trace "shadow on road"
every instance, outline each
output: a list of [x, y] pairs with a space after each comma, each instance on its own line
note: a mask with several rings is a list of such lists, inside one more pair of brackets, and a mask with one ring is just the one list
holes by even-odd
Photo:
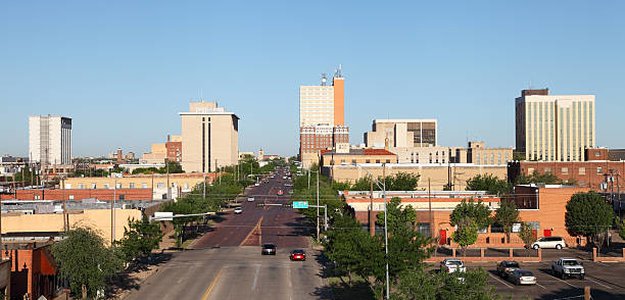
[[119, 273], [112, 278], [107, 290], [107, 299], [112, 299], [115, 295], [121, 292], [140, 288], [140, 276], [135, 276], [141, 273], [147, 271], [152, 267], [161, 265], [169, 261], [172, 257], [172, 253], [154, 253], [147, 257], [138, 259], [130, 264], [127, 269]]
[[[570, 288], [565, 288], [546, 294], [542, 295], [540, 299], [565, 299], [569, 298], [574, 299], [584, 299], [584, 290], [579, 288], [568, 287]], [[591, 290], [591, 299], [596, 300], [610, 300], [625, 299], [625, 294], [619, 293], [609, 293], [605, 291], [599, 290]]]

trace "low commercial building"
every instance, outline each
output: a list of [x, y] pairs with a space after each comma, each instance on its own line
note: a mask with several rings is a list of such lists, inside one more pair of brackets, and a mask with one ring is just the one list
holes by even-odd
[[136, 188], [132, 189], [128, 188], [118, 189], [101, 189], [17, 189], [11, 194], [0, 195], [2, 200], [74, 200], [79, 201], [87, 199], [107, 200], [127, 200], [132, 201], [153, 200], [153, 191], [149, 188]]
[[602, 148], [590, 148], [585, 150], [586, 161], [515, 161], [508, 163], [508, 175], [512, 181], [522, 175], [527, 176], [534, 174], [551, 174], [562, 180], [580, 187], [588, 188], [600, 191], [612, 191], [616, 192], [625, 188], [625, 182], [622, 177], [625, 173], [625, 161], [614, 161], [609, 159], [609, 150]]
[[[490, 174], [501, 179], [507, 179], [507, 169], [506, 165], [486, 165], [454, 163], [448, 164], [408, 164], [386, 163], [381, 158], [376, 160], [369, 159], [369, 162], [361, 162], [362, 160], [353, 163], [346, 159], [344, 163], [323, 166], [323, 173], [338, 182], [344, 182], [353, 183], [362, 177], [373, 176], [374, 178], [381, 177], [384, 173], [388, 176], [402, 172], [420, 175], [419, 186], [420, 190], [428, 186], [428, 179], [432, 190], [443, 190], [449, 187], [455, 191], [465, 190], [467, 180], [478, 175], [483, 175]], [[386, 159], [391, 159], [388, 155]]]
[[[452, 191], [407, 191], [403, 192], [391, 191], [387, 193], [387, 201], [394, 197], [400, 198], [403, 206], [411, 205], [417, 212], [417, 230], [427, 236], [434, 237], [440, 245], [459, 247], [451, 239], [455, 227], [450, 224], [450, 216], [453, 209], [465, 199], [481, 200], [493, 213], [500, 206], [501, 198], [481, 192], [465, 191], [456, 192]], [[513, 198], [520, 212], [520, 221], [529, 223], [534, 229], [535, 237], [552, 236], [562, 236], [570, 246], [583, 245], [585, 241], [578, 237], [570, 236], [566, 230], [564, 220], [566, 209], [566, 204], [575, 193], [589, 191], [587, 189], [556, 185], [541, 186], [516, 186]], [[377, 217], [377, 213], [384, 210], [384, 201], [380, 192], [374, 191], [372, 195], [369, 191], [347, 191], [342, 194], [347, 205], [353, 210], [355, 218], [371, 230], [371, 224], [375, 224]], [[481, 229], [477, 241], [472, 247], [523, 247], [523, 241], [519, 238], [517, 233], [520, 228], [520, 222], [513, 226], [510, 243], [506, 243], [503, 228], [496, 224]]]
[[3, 242], [2, 258], [8, 260], [7, 262], [10, 267], [10, 298], [6, 299], [43, 299], [42, 296], [46, 299], [52, 299], [61, 293], [63, 287], [61, 278], [58, 275], [58, 269], [52, 256], [50, 248], [53, 242], [49, 241], [33, 242], [16, 241], [12, 242]]
[[152, 199], [164, 199], [168, 198], [168, 191], [171, 199], [175, 199], [180, 195], [191, 191], [197, 185], [205, 181], [209, 184], [217, 177], [217, 173], [176, 173], [174, 174], [153, 174], [125, 175], [119, 178], [109, 177], [74, 177], [65, 179], [62, 189], [75, 189], [79, 190], [98, 189], [113, 190], [114, 188], [121, 189], [148, 189], [152, 190]]

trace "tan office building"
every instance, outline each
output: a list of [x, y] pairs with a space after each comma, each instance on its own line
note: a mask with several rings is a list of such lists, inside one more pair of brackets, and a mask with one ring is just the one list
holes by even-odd
[[231, 112], [227, 112], [223, 107], [219, 107], [216, 102], [191, 102], [189, 111], [180, 113], [182, 124], [181, 128], [182, 134], [182, 167], [187, 172], [212, 172], [221, 167], [238, 164], [238, 125], [239, 117]]
[[538, 90], [522, 90], [522, 96], [515, 99], [516, 131], [516, 150], [524, 154], [526, 160], [549, 161], [585, 161], [585, 149], [595, 147], [596, 140], [595, 129], [595, 95], [549, 95], [549, 89], [540, 89]]
[[437, 120], [433, 119], [377, 119], [373, 121], [372, 130], [364, 134], [364, 140], [367, 148], [394, 148], [437, 146]]

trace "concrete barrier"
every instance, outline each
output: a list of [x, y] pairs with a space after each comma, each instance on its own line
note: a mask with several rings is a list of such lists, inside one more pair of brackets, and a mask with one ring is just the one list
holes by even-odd
[[625, 262], [625, 248], [622, 249], [622, 253], [620, 257], [618, 256], [598, 256], [598, 252], [596, 247], [593, 247], [592, 252], [592, 261], [595, 262]]
[[514, 256], [514, 248], [509, 248], [508, 256], [506, 258], [505, 256], [489, 257], [485, 256], [485, 249], [480, 247], [480, 256], [457, 256], [457, 249], [452, 247], [452, 256], [435, 256], [429, 258], [424, 261], [427, 263], [437, 263], [444, 259], [449, 258], [458, 258], [466, 262], [499, 262], [505, 260], [513, 260], [521, 262], [542, 262], [542, 249], [537, 249], [537, 256]]

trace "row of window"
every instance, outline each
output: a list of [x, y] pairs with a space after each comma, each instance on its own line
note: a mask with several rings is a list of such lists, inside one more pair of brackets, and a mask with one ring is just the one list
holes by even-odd
[[[107, 189], [112, 189], [112, 185], [106, 183], [99, 187], [96, 183], [92, 183], [89, 185], [89, 189], [96, 189], [100, 188]], [[156, 188], [165, 188], [166, 184], [165, 182], [156, 182]], [[126, 188], [133, 189], [138, 188], [137, 184], [130, 182]], [[76, 189], [85, 189], [87, 188], [85, 184], [78, 184]], [[149, 188], [147, 183], [141, 183], [140, 188], [144, 189]], [[115, 188], [120, 189], [124, 188], [121, 183], [117, 183]], [[72, 184], [65, 184], [65, 189], [72, 189]], [[189, 183], [184, 183], [183, 188], [188, 190], [189, 186]], [[177, 187], [177, 183], [171, 183], [171, 187]]]
[[[340, 159], [340, 164], [344, 164], [348, 162], [344, 159]], [[359, 162], [356, 159], [352, 159], [351, 162], [351, 164], [355, 164]], [[365, 163], [372, 163], [373, 160], [367, 159], [366, 158]], [[382, 163], [382, 160], [378, 159], [373, 161], [376, 163]], [[387, 163], [391, 163], [391, 159], [387, 159], [383, 162]], [[331, 160], [330, 163], [330, 165], [334, 165], [335, 164], [335, 160]], [[360, 162], [361, 164], [362, 162], [362, 161]]]
[[[586, 168], [584, 167], [579, 167], [578, 170], [578, 175], [586, 175]], [[569, 174], [569, 168], [567, 167], [562, 167], [560, 170], [561, 174], [565, 174], [563, 175]], [[603, 168], [601, 167], [596, 167], [596, 174], [603, 174]], [[544, 168], [544, 172], [542, 173], [553, 173], [553, 172], [552, 168]], [[528, 168], [528, 174], [530, 174], [534, 173], [535, 169], [533, 168]]]

